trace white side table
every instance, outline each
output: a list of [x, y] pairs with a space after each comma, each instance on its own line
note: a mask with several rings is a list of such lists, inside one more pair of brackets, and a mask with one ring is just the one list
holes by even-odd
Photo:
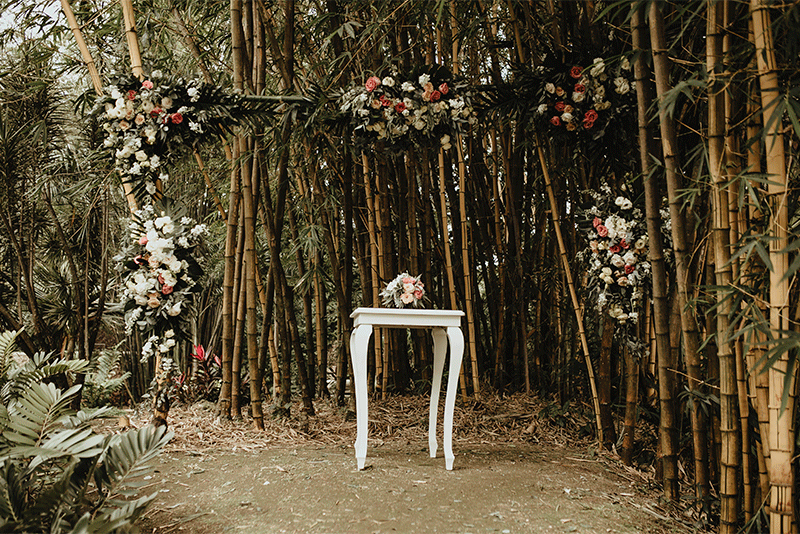
[[367, 353], [368, 343], [374, 327], [399, 328], [431, 328], [434, 345], [434, 363], [429, 422], [429, 447], [431, 459], [436, 457], [438, 446], [436, 435], [438, 404], [448, 339], [450, 343], [450, 365], [445, 404], [443, 432], [446, 469], [452, 470], [454, 455], [452, 451], [452, 433], [453, 415], [464, 346], [464, 340], [461, 328], [461, 319], [464, 315], [462, 311], [423, 309], [393, 309], [358, 307], [351, 315], [353, 322], [350, 344], [354, 375], [357, 424], [357, 438], [355, 444], [355, 452], [359, 470], [364, 468], [366, 456], [368, 431]]

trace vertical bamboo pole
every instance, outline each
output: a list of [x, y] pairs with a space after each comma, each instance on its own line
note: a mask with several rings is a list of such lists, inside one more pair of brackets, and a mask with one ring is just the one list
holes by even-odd
[[473, 283], [472, 276], [472, 262], [470, 261], [469, 246], [472, 241], [469, 237], [470, 227], [466, 209], [466, 173], [461, 135], [457, 133], [455, 141], [458, 155], [459, 187], [459, 203], [461, 215], [462, 260], [465, 294], [465, 309], [468, 331], [469, 360], [471, 364], [471, 375], [474, 397], [478, 398], [480, 394], [480, 380], [478, 366], [475, 317], [472, 294]]
[[[376, 201], [373, 194], [370, 176], [369, 158], [366, 152], [362, 152], [362, 166], [367, 208], [367, 225], [369, 237], [370, 263], [372, 302], [373, 307], [380, 307], [379, 290], [379, 262], [378, 239], [376, 232]], [[383, 360], [380, 348], [382, 344], [378, 341], [378, 337], [376, 334], [373, 341], [375, 352], [375, 377], [378, 378], [382, 376], [383, 370]]]
[[578, 327], [579, 336], [584, 355], [592, 396], [599, 442], [603, 443], [604, 439], [602, 422], [600, 416], [600, 408], [597, 387], [587, 339], [584, 328], [581, 306], [574, 285], [566, 249], [561, 230], [558, 207], [549, 174], [543, 149], [541, 145], [541, 139], [537, 139], [537, 150], [548, 196], [552, 219], [562, 262]]
[[[438, 153], [439, 175], [439, 188], [440, 210], [442, 237], [442, 245], [445, 255], [445, 268], [447, 277], [450, 306], [453, 310], [457, 310], [457, 304], [455, 286], [455, 277], [452, 262], [452, 256], [450, 239], [449, 234], [449, 228], [447, 200], [445, 192], [444, 150], [440, 147]], [[460, 374], [460, 387], [463, 399], [467, 398], [466, 382], [463, 367], [463, 365]]]
[[[725, 125], [723, 84], [720, 79], [722, 62], [723, 5], [715, 0], [708, 0], [707, 9], [706, 54], [706, 68], [709, 76], [708, 87], [708, 153], [711, 184], [713, 248], [716, 286], [727, 289], [732, 284], [732, 271], [730, 259], [730, 225], [729, 204], [724, 167], [725, 159]], [[735, 355], [731, 341], [726, 338], [732, 309], [730, 300], [721, 289], [717, 293], [716, 322], [720, 382], [720, 426], [722, 445], [720, 460], [720, 534], [736, 534], [738, 519], [738, 473], [740, 464], [739, 455], [741, 453]]]
[[[698, 340], [696, 321], [691, 311], [684, 305], [691, 297], [690, 259], [685, 219], [678, 192], [681, 186], [681, 172], [674, 121], [663, 107], [659, 106], [659, 124], [668, 196], [677, 274], [677, 293], [682, 331], [684, 335], [688, 374], [694, 373], [698, 360], [692, 356], [697, 354]], [[670, 353], [659, 353], [658, 365], [660, 418], [660, 439], [662, 458], [664, 494], [669, 501], [677, 502], [680, 496], [678, 465], [678, 434], [675, 405], [675, 361]], [[669, 89], [670, 60], [668, 54], [662, 9], [660, 3], [650, 3], [649, 23], [657, 99], [661, 100]]]
[[[763, 0], [750, 0], [750, 11], [753, 22], [753, 33], [758, 69], [765, 134], [766, 168], [769, 179], [768, 192], [772, 210], [769, 232], [772, 239], [769, 243], [770, 259], [773, 267], [770, 273], [770, 327], [773, 337], [781, 338], [781, 332], [791, 329], [789, 304], [790, 278], [785, 276], [788, 269], [789, 255], [783, 252], [788, 240], [788, 194], [786, 164], [779, 102], [781, 98], [768, 3]], [[792, 465], [795, 438], [792, 424], [796, 370], [790, 363], [788, 353], [783, 352], [769, 370], [769, 432], [770, 460], [769, 473], [771, 488], [769, 512], [771, 534], [788, 534], [797, 531], [793, 526], [794, 510], [794, 477]]]
[[[468, 341], [467, 361], [471, 363], [471, 376], [473, 388], [473, 395], [477, 398], [480, 394], [480, 383], [478, 370], [476, 337], [472, 293], [472, 264], [469, 257], [469, 223], [466, 208], [466, 172], [461, 134], [457, 132], [455, 141], [458, 157], [459, 187], [459, 203], [461, 218], [462, 251], [462, 260], [465, 300], [465, 314], [467, 323]], [[460, 71], [459, 48], [459, 41], [456, 36], [457, 20], [455, 0], [451, 0], [450, 6], [452, 41], [452, 55], [453, 75], [458, 76]]]
[[126, 37], [131, 61], [131, 67], [134, 75], [141, 79], [144, 77], [141, 56], [138, 39], [135, 22], [135, 15], [132, 0], [120, 0], [124, 20]]

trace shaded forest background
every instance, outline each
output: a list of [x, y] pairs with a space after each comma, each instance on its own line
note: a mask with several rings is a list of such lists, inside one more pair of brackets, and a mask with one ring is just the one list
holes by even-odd
[[[465, 350], [460, 403], [522, 391], [552, 400], [552, 413], [585, 412], [592, 423], [582, 429], [632, 463], [641, 422], [658, 427], [656, 463], [667, 500], [685, 505], [720, 531], [797, 532], [797, 456], [798, 240], [797, 192], [799, 4], [733, 0], [672, 2], [463, 1], [112, 1], [89, 0], [57, 3], [4, 1], [3, 12], [16, 17], [2, 35], [0, 161], [0, 323], [9, 330], [25, 329], [16, 342], [28, 354], [43, 350], [119, 366], [130, 402], [140, 402], [151, 390], [155, 361], [140, 362], [143, 339], [124, 335], [117, 256], [128, 242], [129, 204], [143, 201], [135, 192], [126, 195], [103, 146], [103, 134], [92, 111], [96, 95], [121, 76], [163, 74], [198, 79], [249, 98], [264, 116], [175, 152], [164, 194], [183, 202], [189, 215], [211, 230], [202, 252], [203, 290], [195, 301], [190, 336], [176, 348], [173, 400], [212, 399], [223, 417], [239, 417], [246, 408], [258, 427], [266, 416], [288, 416], [294, 397], [310, 417], [320, 399], [348, 400], [350, 312], [357, 306], [379, 306], [378, 291], [401, 271], [422, 276], [432, 308], [465, 310]], [[359, 138], [341, 107], [340, 95], [372, 76], [408, 78], [425, 66], [441, 65], [470, 97], [478, 120], [452, 132], [452, 142], [391, 147]], [[604, 183], [642, 208], [647, 224], [652, 283], [637, 323], [620, 322], [598, 311], [580, 252], [588, 247], [584, 211]], [[547, 100], [547, 76], [597, 64], [596, 57], [611, 66], [629, 64], [634, 90], [613, 102], [603, 131], [557, 132], [537, 111]], [[432, 354], [423, 333], [387, 331], [376, 334], [370, 369], [370, 394], [380, 397], [428, 391]], [[109, 403], [91, 381], [83, 393], [83, 403]]]

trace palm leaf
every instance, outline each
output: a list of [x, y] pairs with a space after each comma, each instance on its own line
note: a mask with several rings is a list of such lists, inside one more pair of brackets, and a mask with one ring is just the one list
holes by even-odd
[[25, 395], [11, 405], [9, 411], [10, 420], [7, 428], [3, 434], [4, 438], [17, 445], [24, 446], [36, 446], [72, 411], [69, 405], [73, 397], [82, 386], [78, 384], [63, 393], [52, 384], [44, 384], [38, 383], [30, 386]]
[[0, 380], [5, 380], [7, 371], [11, 364], [12, 360], [12, 354], [16, 349], [16, 338], [19, 332], [11, 331], [8, 331], [0, 333]]
[[96, 486], [103, 489], [107, 499], [115, 499], [119, 496], [124, 496], [133, 494], [132, 489], [140, 485], [138, 478], [152, 471], [149, 462], [157, 456], [161, 449], [173, 436], [173, 432], [166, 432], [164, 427], [157, 427], [147, 426], [140, 429], [131, 430], [123, 434], [112, 436], [95, 475]]

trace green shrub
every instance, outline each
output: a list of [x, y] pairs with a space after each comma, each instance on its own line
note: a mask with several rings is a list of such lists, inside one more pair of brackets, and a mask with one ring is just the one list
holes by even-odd
[[136, 490], [142, 485], [142, 477], [151, 471], [148, 464], [173, 435], [162, 428], [146, 427], [114, 435], [101, 435], [94, 432], [89, 422], [103, 413], [103, 408], [90, 416], [70, 409], [70, 402], [81, 386], [74, 386], [64, 391], [45, 381], [56, 374], [86, 372], [88, 363], [80, 360], [53, 360], [52, 356], [39, 353], [23, 365], [16, 364], [11, 358], [16, 333], [0, 333], [0, 466], [0, 532], [93, 533], [132, 532], [134, 523], [158, 493], [139, 497]]

